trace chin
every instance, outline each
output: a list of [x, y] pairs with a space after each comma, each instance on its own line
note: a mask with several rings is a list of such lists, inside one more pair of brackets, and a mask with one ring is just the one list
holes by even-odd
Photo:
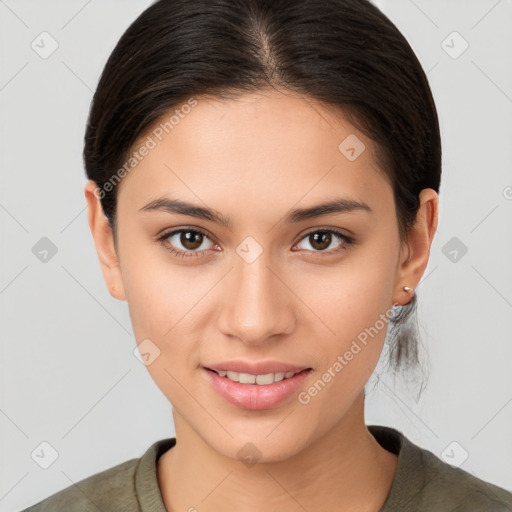
[[248, 467], [252, 467], [255, 463], [274, 463], [284, 461], [294, 456], [303, 450], [306, 446], [308, 441], [304, 434], [304, 430], [302, 430], [302, 437], [298, 436], [297, 427], [285, 429], [278, 433], [277, 431], [281, 428], [274, 423], [274, 431], [268, 436], [268, 429], [254, 428], [241, 430], [238, 432], [230, 430], [234, 438], [223, 436], [224, 439], [212, 438], [208, 435], [202, 436], [205, 441], [211, 448], [221, 455], [231, 459], [240, 461]]

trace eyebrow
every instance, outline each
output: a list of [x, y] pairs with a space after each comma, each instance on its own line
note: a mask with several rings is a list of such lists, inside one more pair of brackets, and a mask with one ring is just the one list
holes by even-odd
[[[230, 218], [213, 209], [192, 204], [182, 200], [162, 197], [152, 201], [138, 211], [162, 211], [173, 214], [179, 214], [193, 217], [217, 223], [231, 230], [233, 224]], [[287, 224], [297, 223], [303, 221], [326, 215], [330, 215], [358, 211], [373, 212], [368, 204], [345, 198], [339, 198], [320, 204], [305, 208], [299, 208], [291, 210], [284, 216], [283, 222]]]

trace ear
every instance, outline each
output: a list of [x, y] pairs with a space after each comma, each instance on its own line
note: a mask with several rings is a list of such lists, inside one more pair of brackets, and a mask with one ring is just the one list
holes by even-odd
[[[431, 188], [421, 190], [419, 197], [420, 203], [416, 217], [415, 222], [408, 232], [407, 238], [402, 246], [396, 275], [395, 288], [393, 298], [393, 303], [403, 305], [407, 304], [411, 299], [427, 266], [432, 242], [438, 223], [438, 194]], [[404, 291], [404, 285], [412, 289], [408, 292]]]
[[119, 300], [126, 300], [124, 290], [119, 262], [113, 238], [113, 232], [108, 220], [103, 211], [100, 200], [100, 189], [94, 181], [89, 180], [86, 185], [84, 191], [88, 209], [88, 221], [98, 255], [103, 276], [110, 293], [113, 297]]

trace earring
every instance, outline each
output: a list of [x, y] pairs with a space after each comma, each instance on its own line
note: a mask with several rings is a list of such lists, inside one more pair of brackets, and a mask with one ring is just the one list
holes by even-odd
[[410, 293], [413, 289], [407, 286], [403, 286], [403, 290], [407, 293]]

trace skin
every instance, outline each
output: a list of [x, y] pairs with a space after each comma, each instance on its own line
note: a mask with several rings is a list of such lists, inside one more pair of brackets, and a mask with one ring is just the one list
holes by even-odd
[[[396, 469], [397, 457], [380, 446], [367, 429], [364, 420], [364, 388], [380, 357], [385, 337], [385, 327], [307, 404], [300, 404], [296, 395], [274, 408], [254, 412], [236, 407], [217, 394], [204, 377], [201, 366], [232, 359], [277, 360], [314, 369], [299, 391], [307, 390], [351, 345], [352, 341], [393, 305], [409, 303], [414, 292], [405, 293], [403, 285], [415, 289], [424, 273], [437, 224], [438, 196], [433, 189], [422, 190], [416, 221], [405, 241], [400, 239], [391, 184], [378, 167], [373, 143], [331, 108], [305, 97], [269, 90], [225, 100], [198, 98], [197, 106], [121, 181], [118, 192], [117, 244], [94, 191], [98, 185], [90, 180], [85, 189], [90, 225], [105, 281], [113, 297], [127, 301], [137, 343], [149, 338], [161, 352], [147, 370], [173, 406], [177, 445], [160, 458], [157, 469], [160, 489], [167, 510], [235, 511], [286, 510], [342, 510], [377, 511], [385, 503]], [[215, 209], [233, 220], [231, 229], [209, 220], [160, 211], [140, 211], [147, 203], [164, 195]], [[287, 224], [281, 221], [290, 209], [307, 207], [340, 197], [367, 203], [373, 211], [355, 210]], [[156, 239], [171, 228], [195, 228], [207, 232], [199, 248], [184, 245], [178, 233], [164, 243]], [[352, 245], [333, 235], [323, 252], [309, 235], [321, 229], [338, 228], [356, 239]], [[352, 162], [337, 147], [349, 134], [355, 134], [367, 148]], [[235, 250], [248, 235], [256, 239], [264, 252], [249, 264]], [[249, 467], [241, 462], [236, 453], [249, 442], [258, 448], [261, 459]], [[180, 251], [199, 252], [199, 257], [178, 257], [168, 252], [171, 245]]]

